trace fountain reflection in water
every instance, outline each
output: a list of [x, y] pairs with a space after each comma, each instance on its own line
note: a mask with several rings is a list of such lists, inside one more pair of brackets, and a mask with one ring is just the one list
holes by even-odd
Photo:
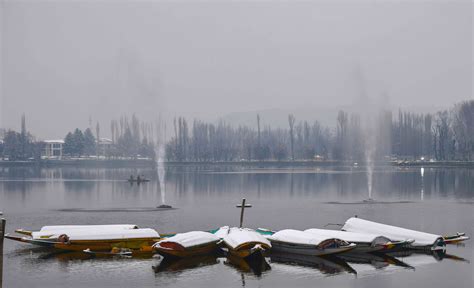
[[171, 206], [167, 205], [166, 204], [166, 194], [165, 177], [164, 158], [165, 150], [162, 144], [159, 144], [156, 152], [157, 156], [157, 170], [159, 185], [159, 189], [161, 197], [161, 205], [157, 207], [160, 208], [171, 208]]

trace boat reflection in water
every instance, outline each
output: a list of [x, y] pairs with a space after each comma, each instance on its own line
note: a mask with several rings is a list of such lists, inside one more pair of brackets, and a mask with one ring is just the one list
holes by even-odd
[[99, 254], [95, 255], [77, 251], [63, 251], [42, 247], [37, 247], [26, 249], [19, 249], [12, 253], [19, 255], [29, 255], [28, 264], [36, 265], [40, 263], [55, 261], [62, 263], [79, 260], [90, 261], [103, 261], [115, 266], [121, 262], [125, 265], [131, 261], [148, 261], [152, 259], [159, 260], [152, 267], [155, 273], [166, 272], [180, 272], [219, 264], [235, 268], [242, 274], [242, 281], [245, 281], [245, 275], [250, 274], [259, 277], [272, 270], [267, 258], [273, 264], [278, 265], [279, 269], [284, 266], [287, 273], [302, 273], [311, 275], [311, 271], [302, 267], [314, 268], [323, 275], [342, 275], [346, 274], [363, 275], [374, 275], [398, 269], [408, 269], [414, 271], [418, 268], [426, 265], [439, 263], [441, 261], [450, 261], [470, 263], [467, 259], [451, 254], [447, 254], [445, 250], [430, 251], [410, 250], [385, 253], [362, 253], [350, 252], [319, 257], [277, 252], [272, 252], [265, 256], [270, 258], [260, 257], [245, 259], [228, 254], [227, 256], [220, 254], [183, 258], [174, 258], [146, 255], [138, 257]]
[[255, 257], [251, 257], [243, 258], [237, 256], [229, 253], [224, 263], [224, 264], [235, 268], [243, 273], [253, 274], [256, 276], [261, 276], [265, 272], [271, 270], [271, 266], [268, 263], [265, 257], [260, 254], [255, 255]]
[[330, 275], [340, 274], [345, 272], [347, 273], [356, 274], [357, 272], [345, 261], [340, 259], [333, 256], [313, 256], [307, 255], [295, 254], [276, 252], [272, 252], [270, 255], [271, 263], [277, 263], [291, 265], [295, 265], [314, 268], [318, 270], [323, 274]]
[[414, 269], [413, 267], [394, 257], [381, 253], [364, 253], [351, 252], [347, 253], [341, 254], [334, 256], [348, 263], [357, 264], [362, 264], [369, 265], [376, 269], [376, 270], [383, 269], [392, 265], [394, 266], [406, 268], [410, 269]]
[[156, 265], [152, 266], [153, 270], [157, 273], [162, 272], [175, 272], [187, 270], [201, 267], [214, 265], [220, 263], [220, 261], [216, 255], [207, 255], [203, 256], [198, 256], [183, 258], [179, 258], [161, 257], [161, 261]]

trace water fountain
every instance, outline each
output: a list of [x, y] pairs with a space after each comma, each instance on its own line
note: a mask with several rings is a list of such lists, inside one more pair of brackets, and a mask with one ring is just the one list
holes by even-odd
[[172, 206], [165, 204], [166, 196], [165, 174], [164, 160], [165, 152], [164, 145], [160, 143], [159, 142], [157, 149], [156, 148], [157, 162], [157, 170], [159, 185], [159, 189], [161, 197], [161, 204], [156, 208], [172, 208]]

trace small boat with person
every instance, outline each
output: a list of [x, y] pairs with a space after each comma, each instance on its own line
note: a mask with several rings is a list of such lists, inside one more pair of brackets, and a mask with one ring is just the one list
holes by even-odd
[[137, 183], [137, 184], [145, 182], [150, 182], [150, 179], [145, 178], [145, 176], [141, 175], [142, 176], [138, 175], [136, 178], [132, 175], [130, 175], [130, 177], [126, 180], [130, 183]]

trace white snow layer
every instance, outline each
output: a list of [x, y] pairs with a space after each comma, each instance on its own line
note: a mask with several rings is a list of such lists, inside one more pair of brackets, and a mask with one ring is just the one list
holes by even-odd
[[231, 248], [235, 249], [241, 245], [246, 243], [250, 243], [252, 242], [257, 243], [261, 243], [271, 247], [269, 240], [264, 237], [259, 233], [253, 230], [246, 228], [239, 228], [235, 227], [229, 228], [228, 226], [224, 226], [219, 229], [215, 234], [217, 236], [223, 239], [225, 244]]
[[96, 229], [75, 229], [64, 232], [52, 231], [37, 232], [33, 232], [32, 235], [33, 239], [40, 239], [44, 240], [53, 239], [57, 239], [60, 235], [65, 234], [69, 237], [69, 240], [109, 240], [126, 239], [149, 238], [160, 238], [158, 232], [153, 229], [147, 228], [143, 228], [139, 229], [104, 229], [100, 230]]
[[109, 229], [107, 228], [114, 229], [136, 229], [140, 228], [137, 225], [133, 224], [112, 224], [110, 225], [61, 225], [43, 226], [40, 231], [60, 231], [62, 232], [67, 230], [82, 229]]
[[179, 244], [185, 248], [188, 248], [209, 243], [217, 242], [221, 239], [212, 233], [200, 231], [190, 231], [192, 232], [179, 233], [174, 236], [164, 239], [154, 245], [160, 245], [160, 243], [170, 242], [174, 242]]
[[349, 232], [345, 231], [335, 230], [321, 229], [314, 228], [308, 229], [303, 231], [323, 237], [336, 238], [349, 242], [353, 243], [357, 242], [358, 243], [367, 243], [369, 244], [377, 242], [378, 243], [386, 243], [391, 241], [387, 238], [381, 235], [375, 234], [365, 233]]
[[285, 229], [280, 231], [279, 231], [268, 237], [270, 240], [283, 242], [290, 243], [308, 245], [313, 245], [317, 246], [322, 242], [326, 240], [332, 239], [335, 237], [327, 237], [311, 233], [298, 230], [290, 229]]

